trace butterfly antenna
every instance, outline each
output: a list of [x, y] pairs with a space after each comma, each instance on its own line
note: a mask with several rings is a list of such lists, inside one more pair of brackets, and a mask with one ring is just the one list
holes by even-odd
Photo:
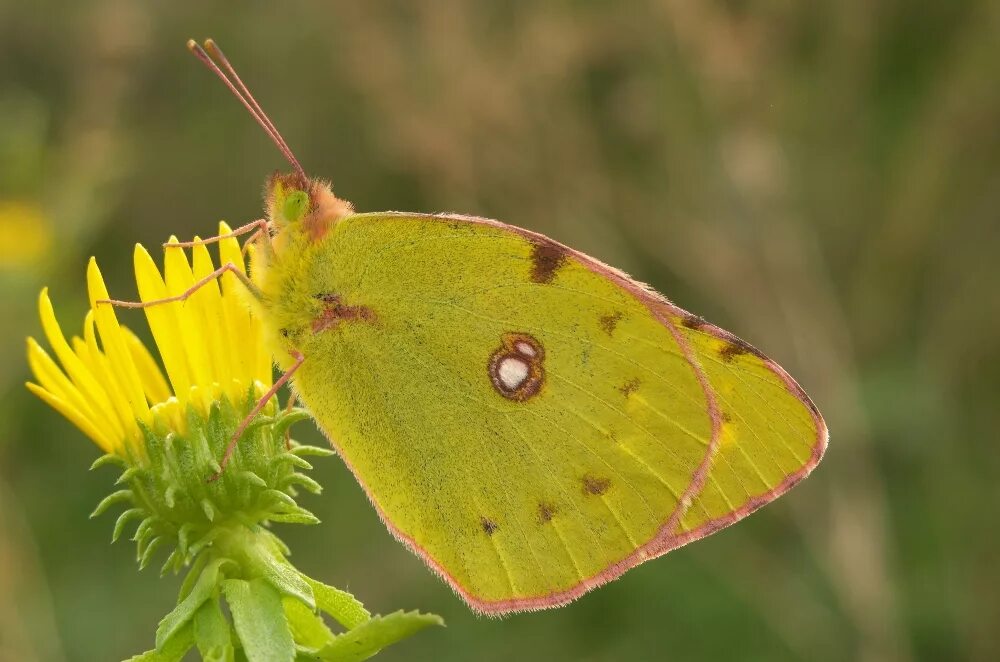
[[[265, 131], [292, 166], [304, 180], [308, 180], [304, 170], [275, 126], [254, 98], [233, 67], [214, 41], [210, 39], [206, 40], [204, 48], [191, 38], [187, 43], [187, 47], [201, 62], [221, 79], [230, 90], [241, 102], [252, 116]], [[222, 68], [216, 63], [216, 59], [221, 63]]]

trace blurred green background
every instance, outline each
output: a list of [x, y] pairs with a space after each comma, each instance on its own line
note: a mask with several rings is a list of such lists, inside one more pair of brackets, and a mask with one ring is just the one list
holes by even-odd
[[[82, 320], [86, 297], [82, 280], [87, 256], [98, 256], [113, 293], [132, 299], [131, 245], [211, 233], [220, 217], [237, 224], [258, 217], [264, 177], [285, 163], [239, 105], [183, 48], [187, 37], [217, 37], [311, 174], [332, 178], [337, 192], [363, 210], [456, 211], [494, 217], [548, 234], [625, 269], [689, 308], [748, 339], [781, 362], [813, 396], [832, 429], [830, 450], [816, 473], [788, 496], [733, 528], [641, 567], [564, 609], [495, 620], [474, 617], [419, 561], [392, 540], [339, 459], [318, 463], [325, 494], [305, 501], [324, 524], [286, 532], [297, 562], [308, 574], [356, 592], [374, 612], [415, 607], [443, 614], [449, 627], [421, 633], [380, 660], [1000, 660], [1000, 458], [997, 428], [1000, 387], [1000, 3], [991, 0], [665, 1], [459, 2], [172, 2], [4, 0], [0, 10], [0, 660], [113, 660], [149, 648], [156, 620], [171, 607], [178, 581], [136, 571], [131, 544], [109, 545], [111, 517], [89, 522], [86, 516], [111, 486], [113, 471], [85, 471], [98, 452], [81, 434], [25, 391], [24, 335], [41, 333], [35, 310], [38, 289], [48, 283], [61, 320]], [[315, 430], [303, 423], [298, 435], [317, 441]]]

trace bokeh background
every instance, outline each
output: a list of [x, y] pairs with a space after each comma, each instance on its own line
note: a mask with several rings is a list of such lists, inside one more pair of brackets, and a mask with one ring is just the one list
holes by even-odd
[[[36, 293], [48, 283], [62, 320], [83, 319], [85, 259], [97, 255], [114, 294], [132, 299], [131, 245], [211, 233], [220, 217], [239, 224], [259, 215], [263, 178], [285, 163], [228, 92], [183, 49], [186, 37], [217, 37], [310, 172], [328, 177], [361, 210], [458, 211], [497, 218], [540, 231], [627, 270], [689, 308], [750, 340], [788, 367], [818, 403], [832, 429], [829, 454], [814, 475], [785, 498], [731, 529], [641, 567], [565, 609], [498, 620], [476, 618], [385, 530], [337, 458], [319, 463], [325, 495], [306, 501], [324, 524], [287, 533], [299, 565], [312, 575], [356, 592], [375, 612], [414, 607], [441, 613], [449, 627], [421, 633], [380, 660], [1000, 660], [1000, 165], [1000, 4], [992, 0], [651, 1], [365, 2], [175, 2], [3, 0], [0, 6], [0, 660], [117, 660], [149, 647], [156, 620], [170, 608], [179, 580], [136, 571], [131, 544], [109, 545], [112, 518], [86, 519], [113, 479], [113, 471], [86, 472], [98, 449], [25, 391], [24, 335], [37, 334]], [[298, 434], [318, 440], [306, 423]]]

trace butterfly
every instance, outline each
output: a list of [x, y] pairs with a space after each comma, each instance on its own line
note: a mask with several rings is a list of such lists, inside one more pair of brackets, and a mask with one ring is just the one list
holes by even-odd
[[494, 615], [559, 606], [647, 561], [734, 523], [789, 490], [819, 464], [829, 437], [823, 418], [803, 389], [778, 365], [746, 341], [686, 311], [624, 273], [542, 235], [501, 222], [464, 215], [387, 212], [357, 213], [323, 181], [309, 177], [217, 45], [209, 39], [203, 47], [189, 41], [190, 50], [224, 81], [288, 159], [294, 171], [270, 177], [266, 190], [266, 217], [233, 231], [254, 241], [253, 280], [243, 278], [281, 377], [235, 433], [221, 465], [229, 458], [242, 431], [271, 395], [288, 382], [364, 489], [388, 529], [448, 583], [473, 610]]

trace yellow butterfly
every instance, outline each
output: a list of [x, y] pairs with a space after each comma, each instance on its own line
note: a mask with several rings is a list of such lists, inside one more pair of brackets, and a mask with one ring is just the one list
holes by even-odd
[[[210, 39], [203, 48], [189, 41], [190, 49], [225, 81], [293, 165], [294, 173], [272, 176], [267, 186], [267, 218], [244, 226], [233, 234], [255, 233], [254, 282], [245, 280], [275, 360], [284, 371], [271, 394], [288, 381], [359, 481], [390, 531], [453, 587], [474, 610], [494, 614], [559, 606], [648, 560], [732, 524], [790, 489], [819, 463], [829, 438], [823, 419], [807, 395], [785, 371], [750, 344], [688, 312], [618, 270], [541, 235], [499, 222], [470, 216], [387, 212], [358, 214], [324, 182], [309, 178], [218, 47]], [[229, 456], [245, 424], [234, 437], [222, 465]]]

